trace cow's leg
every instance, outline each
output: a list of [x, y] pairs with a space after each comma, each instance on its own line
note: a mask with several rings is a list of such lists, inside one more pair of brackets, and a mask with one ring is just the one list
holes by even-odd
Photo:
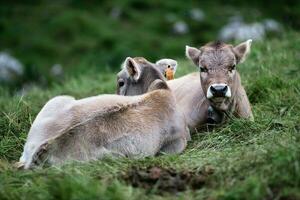
[[237, 93], [236, 102], [236, 106], [235, 110], [234, 115], [239, 118], [250, 119], [248, 120], [254, 121], [254, 118], [252, 113], [251, 106], [246, 93], [243, 87], [241, 87]]
[[83, 148], [78, 156], [67, 155], [63, 157], [56, 152], [55, 155], [51, 156], [49, 159], [49, 163], [52, 165], [61, 165], [66, 163], [69, 162], [75, 161], [80, 162], [84, 162], [95, 161], [100, 160], [106, 158], [116, 158], [124, 157], [124, 155], [118, 152], [110, 150], [104, 147], [93, 147], [87, 152], [85, 152]]
[[186, 147], [187, 143], [187, 139], [183, 137], [179, 138], [177, 138], [173, 140], [169, 141], [168, 141], [164, 144], [160, 150], [160, 152], [171, 154], [181, 153]]

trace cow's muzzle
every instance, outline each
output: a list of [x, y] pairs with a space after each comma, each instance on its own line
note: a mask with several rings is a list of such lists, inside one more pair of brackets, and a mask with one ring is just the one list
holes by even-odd
[[210, 85], [207, 91], [207, 98], [209, 99], [217, 97], [225, 97], [230, 98], [231, 96], [231, 92], [230, 88], [227, 84], [221, 83], [219, 84], [214, 84]]

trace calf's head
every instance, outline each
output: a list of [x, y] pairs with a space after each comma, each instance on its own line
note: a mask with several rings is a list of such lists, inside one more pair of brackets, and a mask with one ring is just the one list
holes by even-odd
[[[171, 80], [174, 79], [175, 74], [177, 69], [177, 61], [172, 59], [164, 58], [165, 59], [161, 59], [156, 62], [156, 65], [160, 72], [164, 75], [167, 80]], [[170, 74], [171, 72], [171, 76]]]
[[186, 46], [186, 55], [194, 64], [200, 68], [200, 75], [201, 85], [204, 93], [214, 107], [218, 109], [223, 111], [227, 110], [236, 92], [236, 90], [240, 83], [240, 81], [236, 71], [236, 65], [243, 62], [250, 51], [252, 40], [248, 40], [240, 44], [234, 47], [234, 46], [219, 42], [210, 43], [204, 46], [199, 49], [192, 47]]
[[145, 58], [139, 57], [134, 58], [128, 57], [125, 61], [122, 66], [122, 70], [118, 73], [117, 78], [117, 94], [126, 96], [130, 96], [143, 94], [149, 91], [157, 89], [168, 89], [167, 85], [162, 75], [155, 66], [155, 65], [146, 60]]

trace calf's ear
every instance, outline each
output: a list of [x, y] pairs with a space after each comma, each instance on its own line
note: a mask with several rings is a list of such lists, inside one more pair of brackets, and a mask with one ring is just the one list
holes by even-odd
[[194, 47], [191, 47], [186, 45], [185, 53], [187, 57], [188, 58], [193, 61], [193, 62], [198, 68], [199, 64], [199, 59], [201, 52], [200, 50]]
[[156, 61], [155, 65], [158, 70], [163, 74], [164, 74], [166, 66], [165, 67], [166, 62], [165, 64], [165, 59], [161, 59], [157, 61]]
[[132, 58], [131, 57], [127, 57], [124, 64], [124, 67], [129, 75], [131, 77], [136, 81], [138, 81], [140, 79], [141, 73], [141, 68], [137, 62]]
[[237, 60], [237, 63], [241, 63], [244, 62], [247, 56], [250, 52], [251, 45], [252, 41], [252, 39], [250, 39], [234, 47], [233, 50]]
[[177, 61], [175, 59], [174, 61], [174, 72], [176, 72], [178, 65]]

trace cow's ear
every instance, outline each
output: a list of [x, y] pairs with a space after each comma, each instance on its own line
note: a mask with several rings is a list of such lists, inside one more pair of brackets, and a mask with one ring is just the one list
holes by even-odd
[[178, 64], [176, 60], [175, 59], [173, 65], [174, 63], [174, 74], [176, 72], [178, 65]]
[[131, 57], [127, 57], [124, 64], [124, 67], [129, 75], [129, 76], [133, 78], [133, 80], [138, 81], [140, 79], [141, 73], [141, 68], [137, 62], [132, 58]]
[[234, 47], [233, 50], [237, 60], [237, 63], [241, 63], [244, 62], [247, 56], [250, 52], [251, 45], [252, 43], [252, 39], [250, 39]]
[[186, 48], [185, 53], [187, 57], [188, 58], [193, 61], [193, 62], [198, 68], [199, 64], [199, 59], [201, 52], [200, 50], [194, 47], [191, 47], [186, 45]]
[[165, 59], [161, 59], [157, 61], [156, 61], [155, 65], [156, 67], [161, 73], [162, 74], [164, 75], [165, 71], [166, 67], [167, 68], [166, 64], [167, 66], [167, 63], [165, 63]]

